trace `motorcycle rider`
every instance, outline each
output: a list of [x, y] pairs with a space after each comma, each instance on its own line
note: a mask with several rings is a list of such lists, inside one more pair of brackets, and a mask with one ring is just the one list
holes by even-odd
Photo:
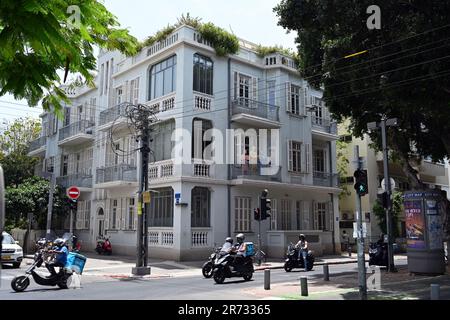
[[242, 233], [240, 233], [236, 236], [237, 244], [233, 247], [232, 252], [236, 253], [235, 258], [234, 260], [236, 264], [240, 264], [243, 263], [245, 255], [246, 249], [246, 244], [244, 243], [245, 237], [246, 236]]
[[230, 253], [233, 248], [233, 239], [231, 237], [227, 237], [225, 240], [225, 243], [222, 245], [221, 252]]
[[303, 256], [304, 265], [305, 269], [306, 272], [308, 269], [307, 257], [308, 251], [308, 244], [306, 240], [306, 238], [304, 234], [300, 234], [299, 236], [299, 240], [295, 246], [296, 249], [298, 249], [298, 257], [299, 261]]
[[65, 245], [65, 240], [61, 238], [57, 238], [54, 242], [56, 249], [56, 251], [54, 247], [54, 250], [50, 250], [49, 253], [55, 253], [56, 255], [54, 261], [47, 263], [46, 266], [49, 271], [52, 275], [56, 275], [55, 267], [60, 267], [60, 268], [65, 266], [67, 261], [67, 257], [69, 252], [66, 246]]

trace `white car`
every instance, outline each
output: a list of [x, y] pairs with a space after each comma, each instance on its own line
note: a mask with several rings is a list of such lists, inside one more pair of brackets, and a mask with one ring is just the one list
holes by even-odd
[[18, 241], [15, 241], [11, 235], [5, 232], [3, 232], [2, 250], [1, 255], [1, 263], [6, 264], [11, 263], [15, 268], [19, 268], [23, 259], [23, 249], [18, 245]]

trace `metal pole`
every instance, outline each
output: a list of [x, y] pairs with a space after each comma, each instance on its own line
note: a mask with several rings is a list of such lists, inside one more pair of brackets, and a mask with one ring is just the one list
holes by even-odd
[[393, 241], [392, 222], [391, 209], [392, 205], [391, 200], [391, 186], [389, 174], [388, 159], [388, 153], [386, 131], [386, 119], [384, 116], [380, 124], [381, 128], [382, 139], [383, 159], [383, 166], [385, 186], [385, 190], [387, 194], [387, 198], [386, 219], [387, 228], [388, 246], [388, 272], [395, 272], [394, 258], [393, 253], [393, 246], [392, 239]]
[[[143, 173], [142, 171], [144, 186], [144, 191], [148, 191], [148, 186], [149, 182], [148, 177], [149, 154], [150, 150], [149, 145], [149, 138], [150, 140], [149, 134], [148, 121], [145, 121], [146, 127], [144, 128], [143, 145], [144, 148], [143, 153]], [[143, 205], [145, 208], [143, 216], [143, 242], [142, 246], [143, 254], [143, 266], [146, 267], [148, 266], [148, 226], [149, 204], [147, 203]]]
[[266, 290], [270, 290], [270, 269], [265, 269], [264, 272], [264, 289]]
[[431, 300], [440, 300], [440, 285], [438, 284], [431, 284], [431, 288], [430, 297]]
[[50, 184], [49, 196], [48, 205], [47, 219], [46, 226], [46, 239], [50, 239], [51, 227], [52, 218], [53, 200], [54, 192], [56, 181], [56, 176], [52, 171], [51, 175]]
[[300, 277], [301, 294], [303, 296], [308, 296], [308, 292], [307, 277]]
[[[365, 301], [367, 298], [366, 272], [365, 264], [364, 241], [363, 237], [362, 216], [362, 212], [361, 197], [358, 193], [356, 195], [357, 232], [357, 243], [358, 271], [359, 289], [360, 299]], [[359, 146], [356, 145], [354, 148], [354, 156], [356, 163], [357, 169], [362, 169], [362, 162], [359, 157]]]
[[73, 211], [75, 210], [71, 209], [70, 212], [70, 222], [69, 231], [71, 235], [73, 232]]
[[259, 219], [258, 222], [258, 264], [260, 267], [261, 263], [261, 232], [261, 219]]
[[329, 266], [326, 262], [323, 266], [323, 269], [324, 281], [329, 281]]

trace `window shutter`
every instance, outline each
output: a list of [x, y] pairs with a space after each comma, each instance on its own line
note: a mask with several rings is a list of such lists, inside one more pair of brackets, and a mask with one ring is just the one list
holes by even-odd
[[291, 112], [292, 109], [291, 102], [290, 90], [291, 84], [290, 82], [286, 82], [285, 85], [285, 92], [286, 106], [286, 110], [287, 112]]
[[236, 100], [238, 97], [238, 91], [239, 79], [238, 79], [239, 77], [237, 72], [234, 72], [234, 99]]
[[333, 231], [334, 229], [334, 221], [333, 206], [331, 201], [328, 201], [326, 205], [326, 210], [328, 219], [327, 220], [328, 225], [327, 228], [328, 231]]
[[305, 100], [303, 99], [304, 95], [305, 88], [300, 88], [299, 91], [299, 114], [303, 116], [305, 116], [306, 115]]
[[310, 216], [309, 203], [306, 201], [301, 201], [301, 215], [302, 223], [301, 225], [304, 230], [311, 230], [310, 221]]
[[309, 144], [305, 144], [305, 173], [310, 173], [310, 165], [311, 159], [310, 161], [311, 155], [311, 145]]
[[131, 80], [130, 82], [130, 86], [129, 91], [127, 97], [129, 102], [133, 103], [134, 99], [134, 91], [136, 83], [136, 80]]
[[301, 142], [300, 149], [301, 155], [300, 153], [301, 165], [300, 172], [305, 173], [307, 172], [307, 168], [306, 151], [307, 147], [306, 144], [302, 143]]
[[288, 167], [288, 171], [292, 171], [293, 169], [293, 160], [291, 151], [292, 149], [292, 142], [293, 141], [289, 140], [287, 142], [287, 151]]
[[314, 223], [313, 228], [314, 230], [318, 230], [318, 212], [317, 214], [318, 208], [317, 203], [316, 201], [312, 201], [312, 209], [313, 221]]
[[140, 78], [139, 77], [135, 79], [135, 87], [133, 93], [133, 98], [132, 102], [135, 104], [137, 104], [139, 99], [139, 82]]
[[[252, 100], [256, 101], [260, 100], [258, 98], [258, 78], [253, 77], [252, 80]], [[255, 107], [257, 107], [256, 104]]]
[[105, 216], [104, 221], [104, 225], [105, 231], [108, 230], [109, 230], [109, 221], [111, 209], [111, 201], [113, 200], [108, 200], [110, 201], [106, 201], [104, 216]]
[[120, 224], [121, 229], [125, 230], [127, 226], [126, 226], [127, 208], [127, 202], [128, 198], [121, 198], [121, 226]]

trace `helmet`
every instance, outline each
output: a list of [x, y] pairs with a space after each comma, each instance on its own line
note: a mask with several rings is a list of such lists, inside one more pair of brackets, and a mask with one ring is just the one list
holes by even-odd
[[233, 239], [230, 237], [228, 237], [224, 240], [227, 242], [231, 243], [232, 244], [233, 243]]
[[241, 233], [237, 235], [236, 238], [238, 243], [242, 243], [244, 241], [245, 237], [246, 236], [242, 233]]
[[65, 245], [65, 239], [61, 238], [58, 238], [54, 240], [54, 245], [58, 247], [61, 247]]
[[305, 239], [305, 235], [304, 234], [300, 234], [299, 237], [300, 241], [301, 240]]

